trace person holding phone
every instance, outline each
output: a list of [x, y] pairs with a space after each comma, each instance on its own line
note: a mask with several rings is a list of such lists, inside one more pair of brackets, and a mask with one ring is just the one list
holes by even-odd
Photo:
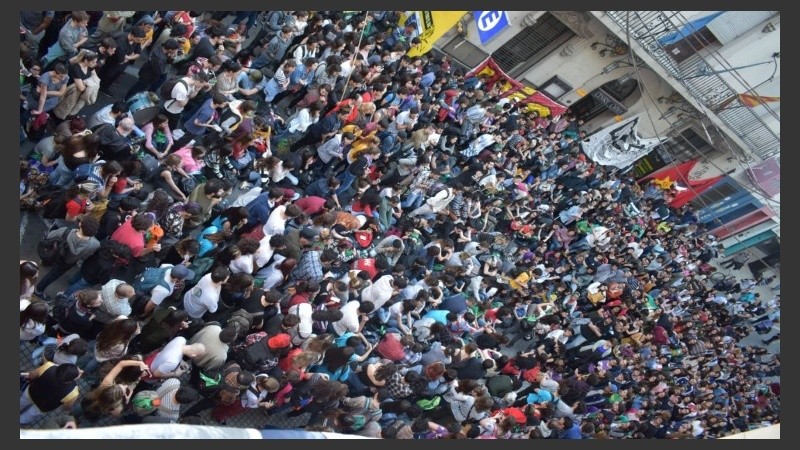
[[184, 133], [183, 136], [174, 142], [173, 148], [182, 148], [192, 140], [196, 140], [211, 130], [218, 132], [222, 132], [222, 128], [218, 125], [221, 110], [227, 106], [229, 101], [227, 96], [220, 92], [214, 92], [210, 99], [206, 100], [200, 108], [184, 122], [182, 129]]

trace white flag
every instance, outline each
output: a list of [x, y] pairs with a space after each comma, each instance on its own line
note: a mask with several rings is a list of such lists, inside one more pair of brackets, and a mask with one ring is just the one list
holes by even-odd
[[581, 148], [589, 158], [600, 165], [609, 166], [615, 166], [621, 169], [626, 168], [637, 160], [651, 151], [660, 141], [656, 138], [650, 139], [642, 138], [637, 131], [639, 117], [636, 116], [602, 129], [589, 136], [581, 142]]

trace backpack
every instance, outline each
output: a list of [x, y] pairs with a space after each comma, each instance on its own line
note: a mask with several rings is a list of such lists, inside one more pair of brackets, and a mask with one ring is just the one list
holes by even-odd
[[159, 161], [151, 153], [146, 153], [142, 151], [136, 156], [142, 164], [142, 171], [140, 175], [141, 181], [146, 182], [151, 182], [159, 171]]
[[189, 286], [193, 286], [198, 283], [205, 274], [209, 272], [215, 261], [213, 257], [207, 256], [201, 257], [195, 257], [191, 264], [190, 263], [189, 269], [195, 273], [195, 277], [191, 280], [186, 279], [187, 290]]
[[117, 241], [108, 239], [101, 242], [100, 247], [95, 253], [87, 258], [82, 265], [80, 272], [84, 280], [92, 284], [104, 284], [114, 277], [121, 278], [121, 274], [129, 265], [130, 260], [133, 258], [130, 247]]
[[239, 400], [241, 392], [239, 389], [237, 380], [239, 373], [241, 373], [242, 369], [237, 363], [231, 363], [220, 372], [221, 377], [218, 384], [214, 387], [215, 397], [219, 405], [231, 405]]
[[[318, 335], [326, 333], [330, 321], [313, 320], [312, 325], [312, 332]], [[315, 305], [313, 311], [324, 311], [329, 309], [324, 302], [319, 304]]]
[[245, 339], [245, 343], [238, 346], [233, 349], [233, 360], [244, 369], [256, 373], [268, 372], [278, 365], [278, 357], [274, 355], [267, 345], [268, 341], [267, 335], [263, 332], [249, 334]]
[[49, 114], [45, 112], [38, 115], [32, 115], [26, 124], [26, 132], [28, 139], [37, 142], [43, 138], [44, 138], [47, 132], [47, 126], [49, 118]]
[[144, 239], [145, 237], [145, 244], [146, 248], [150, 248], [157, 244], [165, 234], [163, 228], [159, 224], [155, 223], [145, 232]]
[[238, 336], [242, 337], [247, 335], [252, 326], [253, 320], [253, 315], [249, 312], [244, 309], [238, 309], [231, 314], [226, 323], [226, 326], [233, 324], [237, 327], [237, 332]]
[[193, 192], [196, 187], [198, 183], [195, 177], [190, 175], [189, 177], [185, 177], [181, 178], [178, 184], [184, 194], [188, 196]]
[[173, 76], [166, 81], [160, 86], [159, 90], [159, 94], [163, 101], [174, 101], [172, 94], [173, 90], [178, 83], [182, 83], [188, 90], [188, 85], [182, 77], [178, 76]]
[[157, 410], [161, 403], [160, 397], [156, 391], [152, 390], [143, 390], [135, 394], [131, 400], [132, 410], [138, 415], [142, 417], [149, 415]]
[[98, 190], [104, 188], [105, 182], [100, 173], [100, 169], [102, 165], [103, 161], [99, 161], [94, 163], [85, 163], [80, 165], [74, 169], [74, 184], [93, 185], [95, 186], [93, 190]]
[[284, 11], [282, 11], [274, 10], [269, 13], [266, 18], [266, 22], [269, 23], [273, 17], [273, 16], [277, 14], [278, 16], [277, 24], [281, 26], [285, 24], [286, 20], [286, 15]]
[[65, 321], [68, 312], [74, 305], [76, 301], [74, 294], [70, 295], [66, 295], [62, 292], [57, 294], [54, 300], [52, 311], [52, 317], [60, 326]]
[[161, 286], [170, 291], [170, 287], [165, 279], [166, 273], [171, 270], [173, 266], [168, 266], [166, 267], [149, 267], [134, 281], [133, 286], [135, 291], [148, 294], [157, 286]]
[[386, 333], [376, 346], [375, 351], [379, 356], [397, 363], [403, 360], [406, 356], [403, 346], [395, 333]]
[[[65, 219], [67, 211], [66, 204], [70, 199], [67, 195], [65, 190], [57, 190], [59, 191], [54, 191], [47, 195], [47, 197], [42, 199], [41, 203], [42, 207], [41, 209], [42, 217], [46, 219]], [[79, 201], [78, 197], [74, 198]]]
[[66, 239], [63, 237], [57, 237], [40, 240], [37, 246], [37, 253], [43, 266], [50, 266], [56, 264], [63, 259], [66, 253]]

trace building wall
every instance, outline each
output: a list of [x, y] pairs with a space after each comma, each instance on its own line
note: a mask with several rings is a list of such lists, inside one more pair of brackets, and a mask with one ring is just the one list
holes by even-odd
[[[612, 51], [601, 57], [602, 44], [593, 49], [591, 44], [611, 42], [616, 38], [600, 19], [604, 13], [596, 11], [582, 16], [589, 20], [576, 26], [582, 32], [568, 41], [518, 78], [539, 87], [556, 74], [573, 88], [556, 100], [567, 106], [575, 103], [588, 93], [607, 82], [631, 75], [643, 82], [645, 93], [635, 92], [624, 103], [628, 110], [621, 118], [640, 115], [639, 132], [644, 138], [667, 137], [667, 133], [690, 126], [701, 136], [708, 136], [710, 143], [717, 151], [710, 154], [693, 171], [705, 171], [705, 177], [726, 173], [742, 185], [757, 199], [776, 214], [770, 219], [780, 223], [779, 203], [771, 202], [761, 194], [746, 174], [747, 167], [761, 162], [758, 157], [742, 150], [733, 139], [706, 132], [711, 126], [707, 120], [682, 120], [680, 115], [669, 113], [669, 102], [664, 102], [663, 98], [680, 96], [666, 80], [668, 76], [661, 66], [655, 65], [651, 68], [640, 67], [638, 77], [630, 63], [628, 54], [616, 55]], [[747, 68], [738, 68], [755, 62], [770, 61], [772, 53], [780, 51], [780, 15], [776, 14], [725, 45], [716, 44], [700, 52], [710, 64], [709, 71], [736, 68], [735, 72], [721, 75], [740, 94], [758, 85], [753, 92], [766, 96], [780, 96], [780, 70], [775, 71], [773, 81], [767, 81], [775, 69], [774, 64], [765, 64]], [[466, 22], [467, 40], [490, 55], [546, 11], [506, 11], [510, 25], [483, 46], [480, 42], [474, 18], [470, 17]], [[756, 107], [755, 111], [776, 133], [780, 132], [780, 102]], [[612, 124], [620, 118], [608, 111], [584, 124], [583, 129], [590, 133]], [[681, 11], [682, 17], [691, 20], [708, 15], [710, 11]], [[776, 28], [770, 33], [762, 31], [769, 22]], [[454, 36], [451, 32], [441, 40], [446, 42]], [[781, 227], [777, 226], [773, 229], [779, 236]], [[779, 201], [779, 193], [771, 199]], [[733, 157], [739, 155], [740, 162]]]
[[[591, 50], [593, 42], [606, 42], [606, 36], [610, 34], [604, 25], [592, 17], [585, 28], [594, 36], [588, 39], [576, 35], [560, 48], [549, 55], [519, 78], [524, 79], [536, 86], [540, 86], [556, 74], [572, 86], [572, 90], [556, 100], [567, 106], [579, 100], [582, 96], [607, 82], [627, 76], [636, 76], [631, 66], [617, 63], [618, 67], [612, 67], [616, 61], [627, 60], [627, 55], [600, 56], [601, 46]], [[640, 133], [643, 137], [650, 138], [667, 131], [671, 126], [655, 112], [658, 105], [649, 99], [646, 94], [643, 98], [640, 93], [633, 93], [629, 99], [633, 102], [624, 102], [629, 111], [621, 117], [626, 118], [641, 114]], [[473, 19], [468, 22], [468, 40], [490, 54], [522, 30], [524, 26], [523, 21], [530, 14], [538, 17], [546, 11], [507, 11], [510, 26], [501, 32], [485, 45], [481, 44], [478, 36], [477, 27]], [[672, 89], [659, 75], [652, 70], [640, 68], [639, 72], [644, 82], [646, 89], [655, 99], [672, 94]], [[615, 122], [615, 115], [609, 111], [586, 123], [583, 128], [590, 133]], [[652, 125], [646, 116], [645, 105], [650, 109], [655, 126]]]
[[[773, 53], [780, 52], [780, 15], [778, 14], [764, 21], [732, 42], [717, 49], [726, 62], [711, 59], [712, 65], [711, 70], [723, 70], [727, 68], [737, 68], [756, 63], [770, 61]], [[730, 73], [721, 73], [720, 76], [733, 88], [742, 93], [746, 92], [755, 87], [752, 92], [764, 96], [780, 96], [780, 66], [775, 72], [775, 64], [763, 64], [757, 66], [742, 68]], [[775, 133], [780, 133], [780, 102], [772, 102], [765, 105], [755, 107], [754, 111]], [[765, 33], [761, 30], [769, 23], [773, 24], [775, 31]], [[774, 74], [772, 81], [767, 81]]]

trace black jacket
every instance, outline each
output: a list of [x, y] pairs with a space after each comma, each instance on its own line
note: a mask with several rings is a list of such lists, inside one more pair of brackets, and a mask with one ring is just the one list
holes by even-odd
[[152, 83], [156, 81], [167, 72], [167, 58], [163, 50], [163, 46], [158, 45], [154, 47], [150, 53], [149, 57], [140, 68], [138, 72], [139, 81]]

